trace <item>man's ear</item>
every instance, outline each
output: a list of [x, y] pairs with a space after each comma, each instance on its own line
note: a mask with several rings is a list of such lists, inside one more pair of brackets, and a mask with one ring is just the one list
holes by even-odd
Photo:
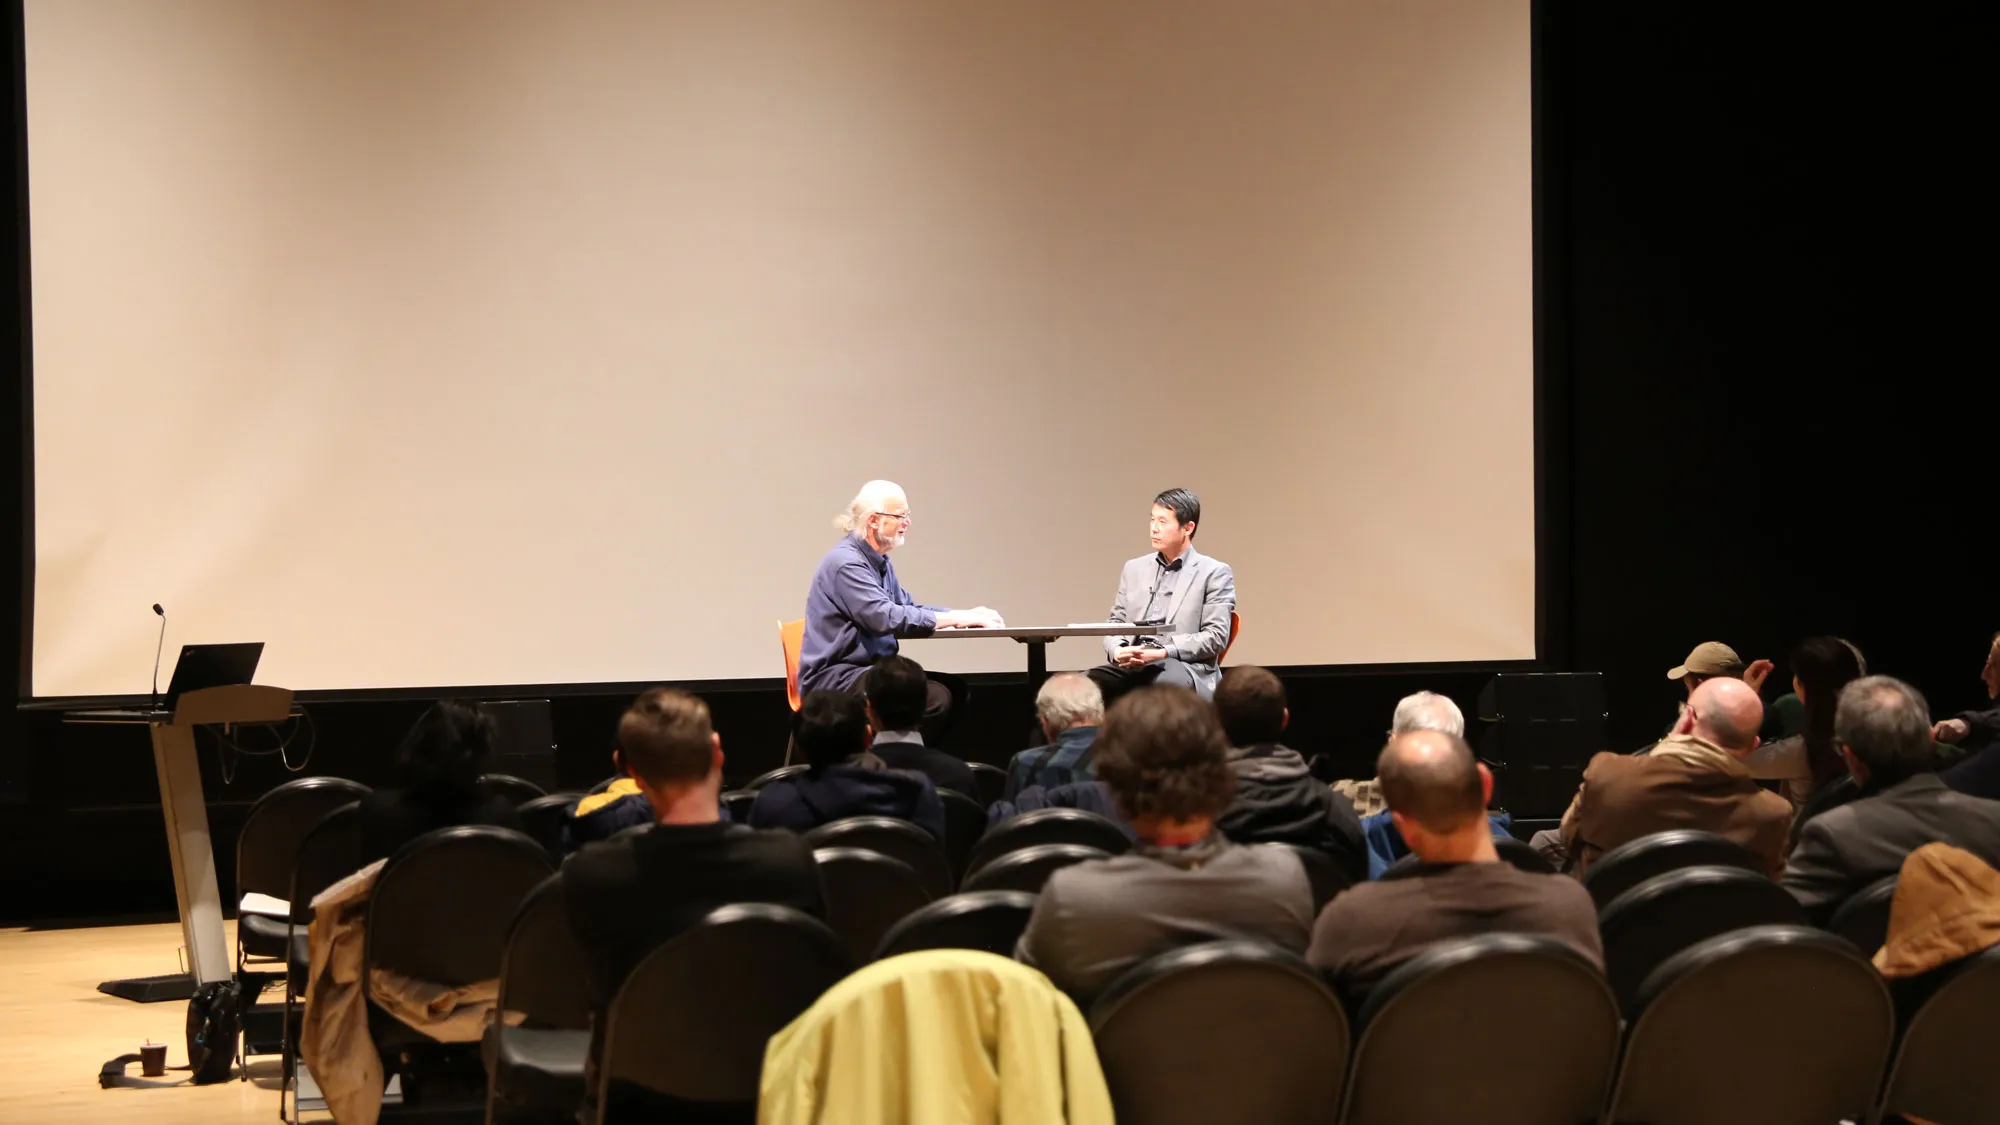
[[1289, 723], [1289, 709], [1285, 708], [1281, 713], [1280, 730], [1288, 729]]
[[711, 738], [712, 758], [711, 771], [720, 776], [724, 764], [725, 758], [719, 733], [712, 731]]
[[1483, 799], [1483, 804], [1487, 807], [1491, 808], [1494, 786], [1494, 779], [1489, 768], [1485, 763], [1481, 762], [1476, 767], [1481, 780]]
[[1850, 774], [1857, 783], [1865, 786], [1868, 781], [1868, 771], [1866, 766], [1852, 751], [1846, 744], [1837, 744], [1837, 750], [1841, 758], [1847, 767]]
[[1420, 830], [1420, 826], [1410, 819], [1393, 809], [1389, 811], [1392, 823], [1407, 845], [1411, 841], [1414, 833]]
[[614, 768], [614, 774], [618, 776], [634, 776], [623, 760], [621, 751], [615, 747], [611, 754]]

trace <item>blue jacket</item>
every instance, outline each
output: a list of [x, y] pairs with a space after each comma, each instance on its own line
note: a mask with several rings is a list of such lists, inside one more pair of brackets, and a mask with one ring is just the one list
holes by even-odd
[[818, 565], [808, 591], [798, 677], [801, 690], [846, 690], [878, 659], [898, 652], [898, 637], [924, 637], [932, 634], [941, 607], [921, 606], [901, 587], [889, 558], [873, 549], [862, 538], [850, 534], [829, 550]]
[[855, 816], [886, 816], [912, 822], [942, 843], [945, 837], [943, 805], [931, 780], [921, 774], [856, 764], [842, 764], [825, 768], [817, 777], [810, 772], [772, 782], [760, 789], [747, 819], [754, 828], [785, 828], [802, 834], [820, 825]]
[[[1363, 819], [1361, 823], [1368, 854], [1368, 880], [1378, 879], [1389, 866], [1404, 856], [1410, 854], [1410, 849], [1394, 825], [1389, 812], [1384, 811]], [[1495, 839], [1510, 839], [1511, 815], [1501, 812], [1487, 815], [1491, 831]]]
[[1082, 809], [1100, 814], [1117, 824], [1129, 838], [1136, 839], [1136, 833], [1115, 806], [1104, 783], [1092, 779], [1050, 787], [1032, 785], [1023, 789], [1011, 800], [997, 800], [988, 809], [987, 825], [989, 829], [1013, 817], [1044, 808], [1061, 807]]

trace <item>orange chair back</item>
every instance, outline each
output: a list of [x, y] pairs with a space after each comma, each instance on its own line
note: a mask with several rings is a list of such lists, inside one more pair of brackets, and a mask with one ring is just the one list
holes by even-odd
[[801, 618], [790, 622], [779, 621], [778, 625], [786, 672], [786, 686], [788, 702], [793, 711], [797, 712], [801, 705], [801, 694], [799, 684], [799, 668], [805, 624], [805, 620]]
[[1218, 658], [1218, 667], [1225, 660], [1240, 631], [1240, 615], [1233, 609], [1230, 615], [1230, 630], [1229, 637], [1224, 649]]

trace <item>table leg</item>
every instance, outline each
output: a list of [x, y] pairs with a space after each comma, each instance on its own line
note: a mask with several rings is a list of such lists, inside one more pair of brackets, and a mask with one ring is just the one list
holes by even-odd
[[1027, 681], [1031, 693], [1037, 692], [1048, 676], [1046, 664], [1046, 654], [1047, 642], [1031, 639], [1026, 642], [1028, 651], [1027, 668]]

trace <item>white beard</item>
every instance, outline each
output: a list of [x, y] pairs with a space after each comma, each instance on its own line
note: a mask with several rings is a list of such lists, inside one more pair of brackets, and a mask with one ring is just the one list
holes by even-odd
[[885, 554], [898, 548], [903, 545], [905, 538], [905, 533], [899, 532], [894, 535], [883, 537], [881, 541], [881, 552]]

